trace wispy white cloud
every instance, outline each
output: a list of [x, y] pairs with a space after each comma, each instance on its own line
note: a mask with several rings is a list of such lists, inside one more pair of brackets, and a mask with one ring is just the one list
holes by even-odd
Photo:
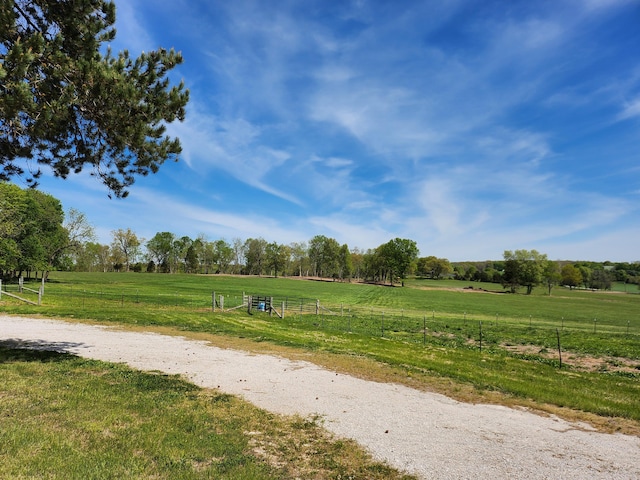
[[277, 187], [269, 173], [285, 164], [291, 156], [288, 152], [269, 147], [261, 142], [262, 129], [241, 118], [230, 120], [221, 119], [213, 115], [197, 112], [197, 106], [192, 108], [189, 117], [184, 123], [171, 125], [167, 131], [181, 139], [183, 146], [183, 156], [187, 164], [196, 172], [209, 172], [214, 168], [222, 170], [239, 180], [254, 188], [264, 191], [295, 204], [301, 205], [300, 200]]
[[633, 100], [624, 104], [622, 112], [618, 116], [618, 120], [625, 120], [636, 117], [640, 116], [640, 97]]
[[353, 247], [372, 248], [397, 236], [417, 240], [422, 252], [458, 260], [500, 257], [504, 249], [535, 248], [561, 258], [592, 248], [592, 259], [604, 246], [631, 247], [612, 233], [638, 221], [638, 211], [628, 197], [639, 190], [634, 170], [637, 141], [628, 133], [640, 112], [640, 59], [624, 42], [634, 42], [634, 31], [627, 25], [621, 34], [612, 34], [633, 2], [621, 0], [563, 0], [553, 3], [511, 2], [508, 8], [462, 0], [443, 2], [312, 2], [303, 9], [295, 4], [252, 1], [156, 3], [118, 0], [118, 37], [113, 49], [129, 48], [133, 53], [164, 45], [185, 51], [185, 62], [175, 74], [184, 76], [192, 98], [185, 123], [169, 125], [168, 134], [180, 137], [184, 148], [181, 165], [163, 167], [157, 177], [136, 184], [129, 199], [100, 208], [90, 195], [107, 196], [83, 175], [64, 196], [65, 203], [77, 198], [114, 227], [100, 226], [102, 231], [139, 225], [148, 236], [165, 229], [190, 236], [202, 231], [213, 237], [257, 237], [287, 243], [326, 233]]

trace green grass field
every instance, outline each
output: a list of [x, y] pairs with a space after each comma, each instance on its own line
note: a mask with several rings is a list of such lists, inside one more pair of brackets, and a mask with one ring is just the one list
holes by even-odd
[[[530, 295], [496, 293], [498, 285], [447, 281], [407, 280], [404, 287], [395, 287], [276, 278], [140, 274], [88, 274], [53, 272], [46, 286], [43, 306], [36, 307], [2, 299], [4, 312], [85, 319], [152, 327], [156, 326], [236, 338], [352, 358], [363, 357], [379, 362], [415, 379], [419, 375], [426, 384], [441, 378], [477, 392], [496, 392], [516, 403], [556, 406], [605, 417], [640, 421], [640, 295], [554, 288], [550, 297], [542, 287]], [[223, 295], [226, 308], [241, 304], [243, 294], [271, 296], [277, 309], [286, 301], [285, 318], [258, 312], [249, 315], [244, 308], [226, 312], [212, 309], [212, 294]], [[318, 314], [306, 308], [320, 301]]]
[[258, 409], [244, 401], [220, 392], [203, 390], [174, 376], [134, 371], [124, 366], [82, 359], [66, 354], [15, 349], [0, 342], [0, 414], [2, 421], [0, 432], [0, 478], [13, 479], [40, 478], [90, 479], [115, 478], [197, 479], [201, 478], [258, 480], [288, 478], [353, 478], [390, 479], [410, 478], [374, 461], [355, 442], [331, 439], [316, 420], [282, 417]]

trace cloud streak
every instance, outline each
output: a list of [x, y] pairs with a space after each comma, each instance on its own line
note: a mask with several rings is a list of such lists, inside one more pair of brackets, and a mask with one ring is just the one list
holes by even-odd
[[[163, 166], [158, 174], [133, 186], [131, 200], [108, 205], [102, 231], [143, 225], [147, 235], [166, 230], [191, 236], [258, 237], [285, 243], [304, 241], [318, 234], [330, 235], [351, 247], [372, 248], [397, 236], [416, 240], [423, 255], [433, 254], [454, 260], [500, 258], [505, 249], [534, 248], [560, 258], [640, 258], [630, 243], [616, 239], [615, 231], [627, 236], [640, 219], [633, 192], [640, 191], [637, 167], [640, 70], [636, 4], [621, 0], [569, 0], [552, 3], [510, 2], [509, 7], [460, 0], [451, 2], [306, 2], [304, 8], [289, 2], [147, 2], [118, 0], [118, 38], [113, 48], [131, 47], [132, 52], [164, 46], [182, 50], [186, 62], [175, 71], [176, 80], [184, 79], [192, 95], [185, 123], [169, 125], [169, 135], [180, 137], [183, 145], [182, 163]], [[89, 186], [76, 181], [77, 196], [65, 194], [69, 206], [90, 205], [89, 218], [102, 215]]]

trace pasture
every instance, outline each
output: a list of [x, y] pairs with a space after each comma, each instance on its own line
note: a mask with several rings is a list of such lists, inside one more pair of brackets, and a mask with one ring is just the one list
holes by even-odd
[[[525, 406], [590, 421], [601, 428], [638, 433], [640, 422], [640, 295], [605, 292], [578, 291], [555, 287], [550, 297], [542, 287], [530, 295], [496, 293], [500, 286], [493, 284], [407, 280], [404, 288], [281, 278], [107, 273], [103, 274], [52, 272], [41, 306], [31, 306], [3, 297], [0, 308], [8, 313], [62, 317], [151, 328], [161, 327], [224, 341], [242, 342], [243, 347], [307, 353], [330, 367], [371, 378], [401, 382], [420, 388], [435, 390], [467, 401], [486, 401]], [[243, 294], [273, 297], [276, 312], [285, 306], [284, 318], [265, 312], [247, 312], [246, 308], [231, 309], [242, 304]], [[221, 294], [226, 312], [219, 311]]]

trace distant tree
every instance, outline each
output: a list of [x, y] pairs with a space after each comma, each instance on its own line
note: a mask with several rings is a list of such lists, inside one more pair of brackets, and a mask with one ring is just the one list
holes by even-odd
[[343, 244], [339, 249], [338, 258], [338, 276], [341, 280], [350, 279], [352, 274], [353, 268], [351, 253], [347, 244]]
[[387, 278], [387, 272], [384, 255], [381, 246], [380, 246], [375, 249], [369, 249], [363, 254], [362, 271], [363, 276], [367, 281], [380, 282], [385, 282]]
[[382, 258], [383, 265], [387, 273], [387, 277], [392, 284], [396, 278], [404, 279], [411, 265], [417, 258], [419, 252], [415, 241], [407, 239], [396, 238], [379, 247], [379, 253]]
[[197, 272], [199, 265], [197, 250], [197, 246], [196, 242], [192, 242], [187, 249], [185, 257], [185, 269], [186, 273], [193, 273]]
[[364, 255], [362, 251], [359, 248], [355, 247], [351, 250], [352, 275], [355, 279], [360, 279], [363, 277]]
[[215, 261], [218, 265], [219, 272], [224, 273], [228, 273], [230, 268], [231, 263], [234, 258], [234, 251], [232, 246], [224, 239], [220, 239], [213, 243], [214, 251], [214, 255]]
[[180, 54], [162, 49], [141, 54], [137, 59], [130, 58], [127, 50], [115, 56], [102, 44], [115, 38], [115, 3], [103, 0], [63, 1], [57, 0], [3, 0], [0, 13], [0, 78], [2, 85], [0, 100], [0, 181], [28, 174], [26, 181], [35, 187], [41, 169], [31, 170], [31, 165], [48, 165], [55, 176], [65, 178], [71, 173], [79, 173], [88, 165], [114, 195], [125, 196], [136, 175], [154, 174], [166, 159], [176, 159], [181, 150], [180, 141], [165, 136], [166, 124], [184, 118], [188, 94], [183, 85], [169, 87], [168, 72], [183, 61]]
[[157, 232], [150, 240], [146, 242], [147, 251], [157, 268], [159, 268], [164, 271], [169, 272], [170, 270], [170, 262], [174, 246], [175, 236], [172, 232]]
[[68, 242], [67, 249], [75, 249], [87, 242], [95, 240], [95, 231], [93, 227], [89, 222], [85, 214], [71, 207], [67, 213], [63, 226], [67, 231]]
[[591, 276], [590, 287], [595, 289], [604, 290], [611, 290], [612, 284], [612, 278], [613, 274], [607, 271], [602, 268], [598, 268], [593, 270]]
[[551, 294], [552, 288], [559, 283], [562, 279], [558, 263], [554, 261], [548, 260], [544, 266], [543, 264], [543, 269], [542, 276], [544, 284], [547, 286], [549, 297]]
[[305, 266], [308, 265], [307, 246], [306, 242], [294, 242], [289, 245], [290, 251], [291, 251], [292, 261], [295, 268], [299, 277], [303, 276], [303, 271]]
[[244, 254], [246, 262], [246, 274], [261, 275], [264, 271], [266, 258], [265, 257], [267, 241], [262, 238], [255, 239], [251, 238], [245, 241], [244, 248]]
[[83, 243], [73, 251], [72, 255], [73, 257], [73, 269], [76, 271], [86, 272], [107, 271], [108, 267], [108, 261], [103, 271], [103, 266], [100, 262], [99, 250], [103, 246], [98, 243], [89, 241]]
[[196, 245], [198, 245], [198, 256], [200, 268], [203, 273], [208, 274], [215, 272], [214, 267], [216, 260], [216, 254], [214, 248], [214, 243], [206, 240], [206, 239], [203, 235], [199, 235], [196, 241]]
[[428, 257], [422, 257], [417, 259], [416, 266], [416, 275], [420, 277], [430, 277], [431, 273], [427, 265], [427, 261]]
[[187, 272], [186, 262], [186, 258], [189, 248], [193, 244], [193, 240], [187, 236], [183, 236], [175, 239], [172, 246], [171, 263], [171, 272], [177, 272], [181, 271]]
[[476, 266], [472, 264], [468, 265], [465, 271], [465, 280], [476, 281], [479, 279], [479, 274], [478, 270]]
[[434, 256], [430, 256], [426, 257], [418, 258], [416, 265], [416, 274], [420, 276], [434, 279], [438, 279], [452, 272], [453, 269], [448, 259], [442, 258], [438, 258]]
[[586, 288], [590, 287], [591, 281], [592, 269], [589, 267], [585, 265], [578, 265], [577, 267], [581, 275], [582, 279], [581, 284]]
[[337, 276], [339, 267], [339, 258], [340, 244], [333, 238], [329, 238], [323, 235], [315, 235], [309, 242], [309, 252], [308, 250], [309, 259], [313, 268], [315, 276], [324, 277], [332, 277]]
[[531, 294], [534, 287], [543, 281], [543, 273], [548, 261], [546, 255], [540, 253], [535, 250], [516, 250], [514, 251], [505, 251], [503, 255], [504, 259], [504, 270], [503, 279], [504, 285], [509, 287], [513, 294], [521, 285], [527, 287], [527, 294]]
[[561, 282], [562, 284], [570, 287], [570, 289], [574, 288], [582, 283], [582, 276], [580, 270], [571, 264], [567, 264], [562, 267], [560, 277], [561, 275]]
[[245, 261], [245, 243], [239, 238], [234, 238], [232, 246], [233, 250], [233, 269], [234, 273], [240, 273], [243, 265]]
[[291, 255], [291, 252], [288, 246], [279, 244], [275, 242], [272, 242], [265, 245], [265, 266], [276, 278], [279, 272], [283, 272], [288, 262]]
[[139, 239], [135, 233], [129, 228], [127, 230], [119, 229], [112, 232], [112, 241], [111, 246], [112, 254], [123, 260], [125, 271], [129, 271], [130, 265], [134, 263], [139, 251], [140, 246], [143, 240]]

